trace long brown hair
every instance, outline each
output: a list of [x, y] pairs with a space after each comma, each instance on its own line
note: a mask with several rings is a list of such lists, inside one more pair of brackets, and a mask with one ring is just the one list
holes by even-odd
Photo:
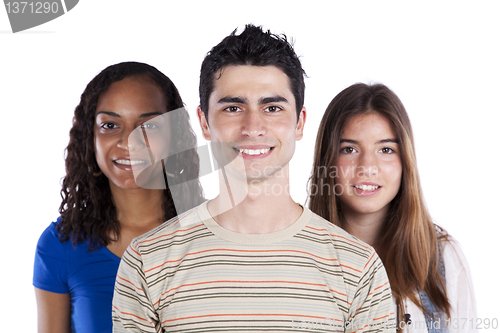
[[329, 177], [329, 169], [336, 166], [342, 132], [348, 120], [355, 116], [369, 112], [376, 112], [388, 119], [392, 126], [398, 140], [402, 165], [402, 177], [399, 191], [390, 204], [390, 208], [379, 241], [382, 250], [380, 255], [387, 272], [399, 315], [404, 313], [404, 299], [408, 298], [424, 311], [420, 300], [415, 291], [425, 290], [434, 305], [450, 316], [450, 305], [447, 296], [445, 282], [438, 270], [439, 259], [438, 240], [446, 240], [447, 234], [443, 229], [434, 225], [428, 212], [423, 197], [417, 167], [412, 130], [409, 118], [401, 101], [389, 88], [381, 84], [369, 85], [358, 83], [347, 88], [338, 94], [330, 103], [322, 119], [316, 141], [313, 170], [310, 180], [309, 206], [312, 211], [340, 227], [345, 227], [345, 220], [343, 216], [341, 203], [333, 191], [324, 189], [335, 189], [335, 177]]
[[[176, 87], [171, 80], [156, 68], [147, 64], [136, 62], [123, 62], [106, 68], [90, 81], [83, 93], [79, 104], [75, 110], [69, 143], [66, 149], [66, 175], [63, 179], [61, 192], [62, 202], [59, 209], [62, 220], [57, 227], [61, 241], [70, 241], [74, 244], [87, 242], [89, 250], [95, 250], [102, 246], [106, 246], [120, 235], [120, 228], [107, 177], [100, 171], [95, 157], [94, 140], [94, 132], [95, 112], [99, 96], [106, 91], [112, 83], [131, 77], [146, 79], [157, 86], [164, 96], [167, 112], [183, 107], [183, 102]], [[186, 169], [179, 177], [182, 184], [178, 195], [180, 204], [175, 206], [170, 189], [164, 189], [164, 200], [162, 204], [165, 221], [204, 201], [202, 188], [199, 182], [182, 182], [182, 180], [197, 179], [199, 171], [199, 158], [193, 147], [196, 147], [196, 137], [189, 123], [189, 114], [184, 110], [178, 113], [176, 123], [180, 125], [171, 128], [172, 145], [179, 151], [188, 151], [173, 162]]]

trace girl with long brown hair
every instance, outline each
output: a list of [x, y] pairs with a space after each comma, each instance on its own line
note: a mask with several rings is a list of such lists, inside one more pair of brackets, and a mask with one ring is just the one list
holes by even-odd
[[312, 211], [344, 229], [375, 248], [384, 263], [391, 285], [399, 331], [418, 332], [473, 332], [476, 318], [475, 298], [468, 265], [458, 243], [440, 227], [434, 224], [425, 206], [418, 173], [411, 124], [403, 104], [391, 90], [382, 84], [368, 85], [359, 83], [346, 88], [331, 101], [322, 119], [317, 135], [312, 176], [310, 180], [309, 206]]
[[[112, 300], [117, 270], [123, 253], [133, 238], [140, 236], [179, 214], [204, 202], [198, 178], [199, 158], [195, 150], [196, 139], [189, 123], [189, 118], [177, 89], [170, 79], [154, 67], [143, 63], [126, 62], [107, 67], [88, 84], [76, 109], [66, 152], [66, 175], [63, 180], [61, 194], [60, 217], [43, 232], [37, 245], [33, 281], [35, 287], [38, 309], [38, 331], [54, 333], [71, 332], [112, 332]], [[144, 142], [134, 139], [133, 131], [144, 133]], [[168, 151], [185, 152], [168, 156]], [[178, 185], [169, 187], [171, 178]], [[142, 186], [138, 181], [142, 174]]]

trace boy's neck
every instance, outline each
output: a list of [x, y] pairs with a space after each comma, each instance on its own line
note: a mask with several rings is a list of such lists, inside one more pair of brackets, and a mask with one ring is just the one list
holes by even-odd
[[293, 201], [290, 195], [289, 182], [288, 176], [284, 177], [272, 177], [262, 180], [255, 180], [249, 181], [236, 179], [227, 175], [224, 177], [219, 177], [220, 181], [220, 195], [216, 198], [208, 203], [208, 210], [216, 222], [222, 227], [228, 230], [240, 233], [253, 234], [259, 234], [270, 233], [282, 230], [291, 225], [298, 220], [302, 213], [302, 207]]

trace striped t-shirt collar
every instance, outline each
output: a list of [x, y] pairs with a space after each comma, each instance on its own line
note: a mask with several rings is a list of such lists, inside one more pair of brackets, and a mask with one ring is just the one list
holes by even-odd
[[308, 223], [311, 219], [313, 213], [306, 207], [302, 207], [303, 211], [301, 215], [293, 224], [282, 230], [276, 232], [260, 234], [252, 234], [240, 233], [228, 230], [220, 226], [213, 218], [210, 214], [207, 208], [208, 201], [206, 201], [197, 208], [197, 212], [200, 219], [209, 230], [216, 236], [227, 241], [240, 244], [255, 245], [261, 245], [274, 243], [285, 240], [290, 239], [302, 230]]

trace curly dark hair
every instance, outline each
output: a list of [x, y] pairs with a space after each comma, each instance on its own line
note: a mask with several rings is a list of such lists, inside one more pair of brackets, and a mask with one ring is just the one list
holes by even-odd
[[294, 50], [292, 45], [284, 34], [280, 35], [272, 34], [270, 31], [264, 32], [261, 27], [257, 27], [249, 23], [240, 35], [236, 35], [236, 30], [211, 49], [207, 54], [203, 62], [201, 67], [199, 91], [200, 99], [200, 107], [208, 121], [208, 104], [209, 98], [214, 88], [215, 73], [220, 72], [224, 67], [232, 65], [275, 66], [281, 69], [288, 77], [290, 81], [290, 87], [295, 99], [297, 115], [299, 115], [304, 103], [305, 85], [304, 80], [305, 72], [302, 67], [299, 59]]
[[[136, 62], [123, 62], [106, 68], [90, 81], [83, 93], [79, 104], [76, 108], [70, 135], [70, 140], [65, 152], [66, 175], [63, 179], [61, 192], [62, 202], [59, 209], [62, 220], [57, 226], [61, 242], [70, 240], [74, 244], [86, 242], [90, 251], [106, 246], [120, 236], [120, 227], [115, 206], [113, 202], [108, 178], [100, 172], [95, 156], [94, 137], [95, 112], [99, 96], [109, 88], [111, 84], [129, 77], [135, 77], [145, 79], [158, 86], [164, 96], [167, 112], [181, 108], [184, 104], [177, 89], [170, 79], [154, 67], [147, 64]], [[176, 123], [181, 125], [171, 128], [172, 145], [179, 151], [190, 150], [185, 154], [177, 154], [175, 163], [182, 166], [183, 172], [178, 176], [187, 180], [197, 179], [199, 169], [199, 158], [193, 147], [196, 147], [196, 137], [189, 124], [189, 114], [184, 110], [180, 111]], [[176, 187], [180, 194], [176, 194], [176, 198], [183, 198], [175, 207], [168, 185], [165, 190], [164, 201], [162, 205], [165, 221], [205, 201], [200, 183], [195, 181], [185, 182], [181, 181], [182, 185]]]

